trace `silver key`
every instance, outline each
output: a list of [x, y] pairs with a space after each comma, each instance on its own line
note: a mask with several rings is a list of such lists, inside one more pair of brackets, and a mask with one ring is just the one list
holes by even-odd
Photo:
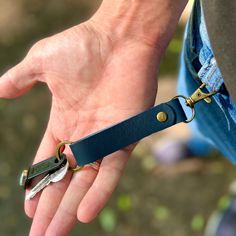
[[32, 199], [36, 194], [42, 190], [52, 182], [58, 182], [64, 178], [66, 174], [69, 167], [69, 164], [67, 160], [65, 167], [64, 165], [62, 168], [55, 172], [51, 174], [46, 175], [41, 181], [39, 181], [37, 185], [31, 189], [31, 190], [26, 196], [26, 200]]

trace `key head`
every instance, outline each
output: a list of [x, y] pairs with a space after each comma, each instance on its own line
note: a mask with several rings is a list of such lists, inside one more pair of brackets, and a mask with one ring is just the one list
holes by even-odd
[[61, 159], [59, 160], [54, 156], [47, 159], [31, 166], [29, 169], [28, 179], [34, 178], [39, 175], [48, 173], [53, 172], [54, 172], [59, 169], [60, 169], [62, 165], [66, 164], [66, 157], [63, 153], [63, 155], [61, 155]]
[[29, 186], [31, 181], [36, 177], [41, 175], [44, 176], [48, 174], [50, 174], [58, 170], [67, 163], [66, 155], [62, 154], [60, 160], [57, 159], [57, 157], [51, 157], [45, 160], [35, 164], [30, 167], [29, 168], [28, 170], [24, 170], [22, 173], [20, 180], [20, 186], [21, 186], [25, 189]]
[[52, 176], [50, 176], [51, 178], [51, 182], [55, 182], [53, 183], [61, 181], [65, 176], [69, 167], [69, 162], [67, 161], [66, 165], [54, 173], [50, 175]]

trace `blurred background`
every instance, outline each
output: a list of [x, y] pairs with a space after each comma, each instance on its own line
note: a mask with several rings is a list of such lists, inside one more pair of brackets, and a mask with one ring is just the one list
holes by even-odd
[[[228, 203], [229, 199], [227, 195], [230, 182], [236, 177], [235, 168], [216, 152], [211, 152], [210, 157], [200, 158], [188, 158], [173, 165], [162, 165], [156, 156], [160, 146], [161, 147], [169, 140], [187, 140], [190, 133], [185, 123], [154, 135], [142, 141], [135, 150], [129, 162], [124, 175], [116, 191], [106, 207], [92, 224], [85, 225], [78, 223], [70, 235], [121, 236], [131, 236], [135, 235], [146, 236], [158, 235], [163, 236], [202, 236], [208, 218], [216, 208], [224, 208]], [[25, 215], [23, 209], [24, 191], [17, 185], [21, 171], [31, 163], [45, 129], [50, 109], [50, 95], [45, 85], [39, 84], [23, 97], [12, 101], [0, 100], [0, 220], [0, 235], [27, 235], [31, 222]], [[16, 0], [0, 0], [0, 73], [4, 72], [22, 59], [32, 44], [40, 39], [56, 33], [87, 19], [98, 8], [100, 0], [46, 0]], [[171, 42], [162, 63], [159, 78], [159, 88], [157, 103], [168, 100], [176, 94], [175, 89], [179, 56], [182, 45], [182, 38], [184, 26], [191, 7], [191, 0], [181, 20], [174, 38]], [[174, 153], [182, 151], [173, 147]]]

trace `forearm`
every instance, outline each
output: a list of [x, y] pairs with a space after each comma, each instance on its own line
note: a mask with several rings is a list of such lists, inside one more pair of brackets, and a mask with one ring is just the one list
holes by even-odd
[[166, 46], [171, 38], [174, 32], [179, 19], [182, 12], [184, 8], [187, 3], [187, 0], [115, 0], [104, 0], [101, 6], [97, 12], [94, 16], [93, 19], [103, 25], [106, 29], [114, 34], [114, 38], [130, 38], [142, 41], [152, 46], [157, 47], [164, 50]]

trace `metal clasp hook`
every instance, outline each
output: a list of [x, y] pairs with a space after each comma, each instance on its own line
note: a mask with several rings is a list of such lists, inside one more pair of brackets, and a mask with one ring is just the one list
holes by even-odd
[[204, 93], [202, 90], [206, 85], [204, 82], [190, 97], [186, 99], [185, 104], [186, 102], [186, 105], [192, 108], [193, 108], [196, 103], [202, 100], [203, 100], [208, 103], [211, 103], [211, 99], [210, 97], [216, 94], [217, 92], [218, 94], [218, 91], [214, 91], [209, 93]]
[[216, 91], [208, 93], [205, 93], [201, 90], [207, 85], [204, 83], [189, 97], [187, 97], [182, 95], [178, 95], [173, 98], [174, 99], [179, 98], [183, 98], [185, 101], [185, 105], [191, 108], [192, 112], [192, 116], [185, 121], [185, 123], [189, 123], [190, 122], [195, 118], [195, 109], [194, 105], [198, 102], [202, 100], [205, 100], [205, 102], [210, 103], [211, 103], [211, 99], [210, 97], [214, 95], [220, 91]]

